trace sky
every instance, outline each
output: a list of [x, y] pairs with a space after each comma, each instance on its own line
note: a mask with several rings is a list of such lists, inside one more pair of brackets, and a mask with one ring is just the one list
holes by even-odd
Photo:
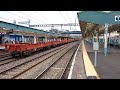
[[[22, 24], [18, 24], [18, 22], [24, 21], [28, 21], [30, 18], [30, 25], [46, 24], [64, 24], [71, 23], [75, 23], [75, 19], [76, 19], [76, 23], [78, 23], [77, 12], [80, 12], [78, 11], [0, 11], [0, 21], [4, 21], [6, 22], [13, 23], [15, 19], [16, 23], [16, 24], [25, 26], [27, 25]], [[75, 30], [76, 31], [80, 31], [80, 27], [78, 26], [74, 27], [76, 26], [71, 26], [71, 31]], [[51, 29], [51, 27], [33, 27], [39, 29], [47, 30]], [[70, 26], [64, 26], [62, 27], [63, 31], [66, 30], [70, 30]], [[58, 29], [59, 29], [60, 31], [61, 27], [55, 27], [53, 28]]]

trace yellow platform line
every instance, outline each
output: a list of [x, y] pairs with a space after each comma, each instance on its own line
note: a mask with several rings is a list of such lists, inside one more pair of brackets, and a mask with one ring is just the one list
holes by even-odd
[[84, 43], [83, 39], [82, 41], [82, 47], [83, 59], [86, 73], [87, 77], [89, 77], [90, 75], [90, 77], [94, 76], [98, 79], [100, 79], [100, 78], [95, 69], [87, 53]]

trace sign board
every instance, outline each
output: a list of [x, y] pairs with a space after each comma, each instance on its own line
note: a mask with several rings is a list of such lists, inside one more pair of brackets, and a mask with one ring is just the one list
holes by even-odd
[[77, 15], [79, 21], [84, 21], [92, 23], [104, 25], [105, 23], [112, 24], [120, 24], [120, 11], [112, 11], [108, 12], [98, 11], [81, 11], [83, 12], [78, 12]]
[[120, 21], [120, 15], [116, 15], [115, 17], [115, 21]]
[[99, 42], [93, 42], [93, 50], [99, 50]]

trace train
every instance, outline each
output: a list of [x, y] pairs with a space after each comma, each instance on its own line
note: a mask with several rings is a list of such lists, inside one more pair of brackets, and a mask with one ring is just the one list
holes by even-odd
[[[24, 38], [24, 43], [35, 43], [33, 42], [34, 40], [34, 36], [24, 35], [24, 36], [20, 34], [0, 34], [0, 44], [5, 43], [9, 43], [7, 42], [11, 43], [22, 42], [22, 38]], [[44, 38], [42, 37], [38, 37], [39, 41], [44, 41]]]
[[[16, 56], [20, 57], [24, 56], [28, 56], [37, 51], [48, 48], [54, 47], [65, 44], [79, 40], [78, 38], [69, 38], [61, 40], [61, 39], [50, 40], [46, 41], [45, 40], [39, 41], [35, 43], [34, 42], [30, 42], [26, 43], [27, 42], [22, 43], [21, 40], [22, 42], [22, 36], [20, 35], [8, 35], [10, 36], [2, 34], [0, 37], [1, 37], [0, 40], [1, 38], [0, 42], [1, 41], [0, 45], [0, 49], [4, 50], [10, 53], [13, 57], [18, 57]], [[6, 42], [3, 38], [3, 37], [8, 39], [6, 40], [8, 41], [13, 40], [11, 41], [16, 41], [18, 42], [14, 42], [6, 43]], [[34, 37], [31, 36], [32, 39], [30, 40], [34, 41]], [[28, 36], [23, 36], [26, 37]], [[9, 36], [9, 40], [8, 38]], [[25, 42], [25, 39], [24, 40]]]
[[118, 48], [120, 48], [119, 40], [119, 36], [115, 36], [108, 38], [110, 39], [108, 43], [108, 46]]

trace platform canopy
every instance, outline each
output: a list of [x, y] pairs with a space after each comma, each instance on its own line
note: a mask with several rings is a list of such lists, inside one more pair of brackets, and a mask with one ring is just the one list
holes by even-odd
[[[33, 28], [24, 26], [18, 25], [15, 24], [2, 21], [0, 21], [0, 28], [3, 28], [11, 30], [11, 29], [16, 30], [24, 31], [29, 32], [33, 32], [34, 33], [46, 35], [59, 36], [58, 34], [46, 31]], [[1, 33], [1, 32], [0, 31], [0, 33]]]
[[120, 11], [112, 11], [108, 12], [98, 11], [80, 11], [82, 12], [78, 12], [77, 15], [79, 22], [82, 34], [83, 37], [90, 36], [92, 33], [93, 35], [96, 29], [99, 34], [103, 34], [104, 30], [104, 26], [106, 23], [109, 24], [109, 28], [108, 32], [117, 31], [119, 31], [120, 23]]

